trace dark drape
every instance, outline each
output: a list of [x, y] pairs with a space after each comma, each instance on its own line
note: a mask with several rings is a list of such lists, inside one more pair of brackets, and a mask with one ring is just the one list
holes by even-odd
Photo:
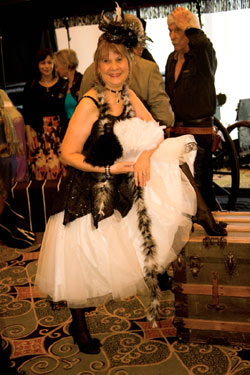
[[33, 7], [22, 6], [22, 7], [15, 6], [15, 7], [6, 8], [0, 7], [0, 84], [0, 88], [5, 90], [10, 98], [18, 109], [22, 112], [23, 98], [23, 89], [26, 82], [31, 78], [36, 52], [41, 48], [48, 47], [54, 51], [58, 50], [55, 30], [53, 22], [53, 18], [47, 19], [40, 11]]
[[[132, 7], [132, 1], [118, 1], [122, 6], [126, 13], [131, 13], [136, 15], [143, 19], [164, 18], [175, 9], [174, 8], [178, 5], [185, 7], [194, 13], [210, 13], [250, 8], [250, 0], [210, 0], [178, 1], [153, 1], [147, 0], [149, 1], [135, 1], [136, 6]], [[70, 27], [83, 25], [98, 24], [99, 13], [95, 14], [89, 15], [72, 15], [66, 18], [69, 26]], [[55, 28], [59, 28], [64, 27], [64, 17], [59, 17], [54, 19]], [[129, 5], [126, 9], [126, 4]], [[144, 2], [146, 6], [143, 6]]]
[[53, 19], [46, 19], [40, 15], [38, 10], [30, 9], [20, 9], [20, 11], [11, 12], [0, 8], [0, 33], [1, 47], [0, 51], [1, 55], [0, 85], [3, 89], [4, 83], [8, 86], [17, 82], [24, 82], [30, 78], [30, 74], [36, 51], [44, 47], [48, 47], [55, 51], [57, 50], [57, 45], [55, 31], [53, 23]]

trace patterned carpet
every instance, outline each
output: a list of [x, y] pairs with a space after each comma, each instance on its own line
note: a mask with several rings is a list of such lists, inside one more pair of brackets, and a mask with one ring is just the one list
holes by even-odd
[[[71, 318], [69, 309], [64, 306], [52, 306], [34, 285], [34, 281], [42, 234], [40, 233], [35, 244], [29, 248], [24, 250], [13, 249], [0, 244], [0, 286], [1, 290], [0, 299], [1, 304], [0, 325], [3, 353], [1, 360], [1, 374], [5, 375], [14, 374], [37, 375], [47, 374], [60, 375], [169, 375], [205, 374], [210, 375], [250, 375], [250, 347], [230, 347], [215, 345], [183, 344], [178, 342], [175, 329], [172, 323], [174, 315], [174, 303], [173, 294], [169, 291], [162, 293], [161, 308], [162, 319], [157, 328], [153, 328], [146, 320], [145, 308], [149, 302], [144, 299], [136, 297], [118, 302], [112, 302], [89, 313], [87, 318], [90, 330], [93, 336], [99, 338], [103, 344], [101, 353], [97, 355], [87, 355], [80, 352], [68, 332], [68, 328]], [[2, 371], [4, 364], [3, 358], [9, 358], [12, 369]]]

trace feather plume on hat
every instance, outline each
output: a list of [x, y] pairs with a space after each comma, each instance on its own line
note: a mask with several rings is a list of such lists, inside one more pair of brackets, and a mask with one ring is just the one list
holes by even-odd
[[115, 13], [107, 12], [102, 11], [99, 22], [99, 29], [105, 33], [101, 36], [111, 43], [121, 44], [125, 45], [128, 49], [132, 49], [140, 43], [145, 43], [146, 40], [151, 40], [146, 35], [143, 29], [142, 25], [140, 21], [136, 16], [132, 16], [127, 19], [124, 16], [122, 10], [116, 1]]

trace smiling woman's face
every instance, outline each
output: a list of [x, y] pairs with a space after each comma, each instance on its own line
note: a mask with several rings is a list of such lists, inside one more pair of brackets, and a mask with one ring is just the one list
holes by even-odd
[[96, 79], [100, 84], [114, 90], [120, 90], [125, 82], [128, 81], [132, 67], [132, 60], [131, 51], [121, 44], [112, 43], [106, 40], [101, 36], [98, 42], [98, 46], [96, 50], [94, 55], [95, 71]]
[[46, 76], [46, 75], [50, 75], [53, 71], [54, 66], [54, 62], [51, 56], [47, 56], [46, 58], [38, 63], [38, 66], [41, 73], [42, 74]]
[[121, 54], [117, 53], [110, 49], [106, 57], [101, 58], [99, 62], [98, 71], [102, 79], [105, 84], [105, 86], [111, 89], [117, 90], [121, 89], [125, 81], [127, 80], [129, 72], [129, 64], [127, 58]]

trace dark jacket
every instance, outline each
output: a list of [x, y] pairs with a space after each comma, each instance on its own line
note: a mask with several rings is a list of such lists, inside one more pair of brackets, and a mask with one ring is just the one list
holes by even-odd
[[190, 51], [185, 54], [185, 60], [178, 78], [175, 83], [174, 78], [175, 66], [177, 61], [176, 56], [176, 52], [172, 52], [169, 56], [167, 61], [165, 73], [165, 89], [170, 98], [171, 105], [175, 114], [176, 120], [180, 120], [187, 121], [195, 119], [202, 118], [214, 115], [216, 108], [216, 94], [214, 80], [217, 64], [216, 54], [212, 44], [203, 31], [199, 29], [192, 28], [185, 31], [186, 35], [189, 40], [189, 45]]
[[30, 125], [36, 132], [43, 132], [43, 117], [50, 116], [59, 116], [60, 120], [60, 125], [63, 129], [66, 125], [66, 117], [64, 107], [64, 97], [62, 91], [65, 83], [63, 78], [59, 78], [57, 82], [52, 86], [48, 88], [44, 87], [36, 80], [26, 83], [24, 90], [23, 110], [23, 114], [24, 120], [26, 125]]

